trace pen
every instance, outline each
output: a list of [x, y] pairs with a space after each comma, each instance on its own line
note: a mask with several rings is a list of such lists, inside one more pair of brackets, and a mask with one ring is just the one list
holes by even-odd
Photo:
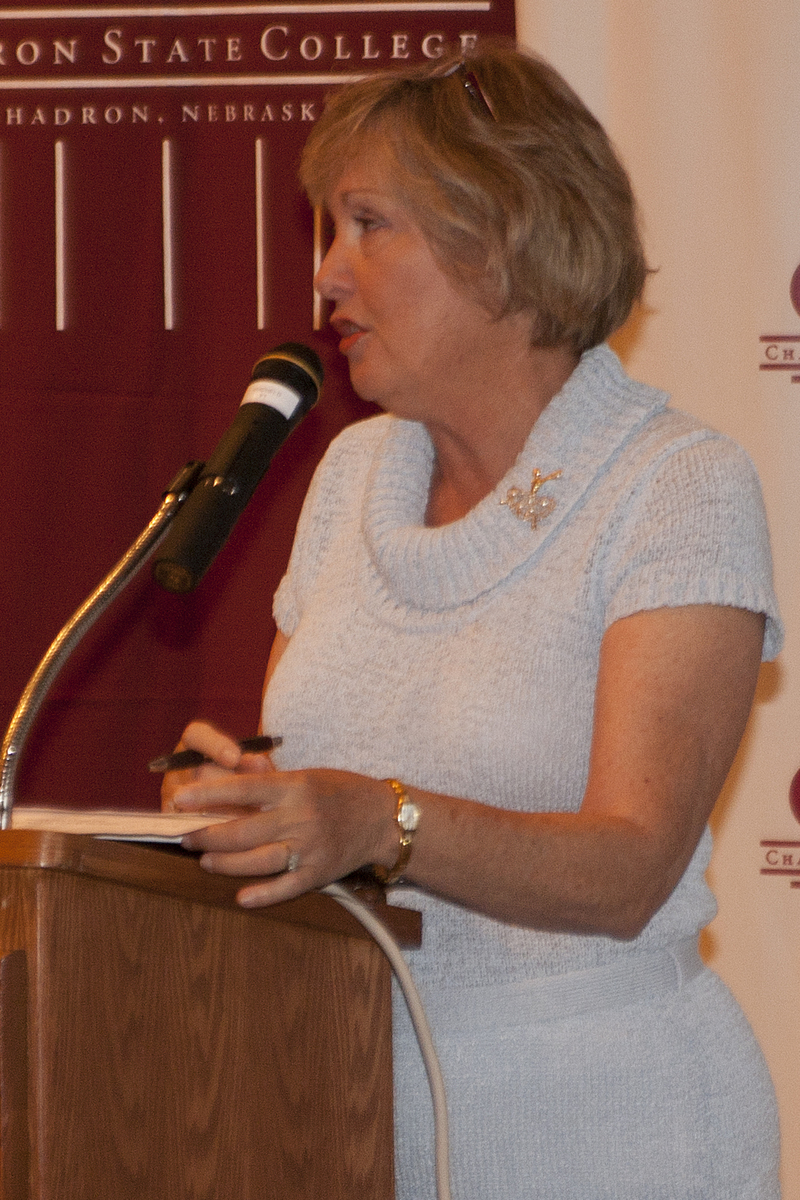
[[[148, 765], [151, 772], [165, 772], [197, 766], [210, 761], [202, 752], [191, 749], [187, 749], [153, 759]], [[269, 750], [281, 745], [283, 739], [279, 736], [256, 736], [242, 740], [239, 745], [242, 752], [257, 752]]]

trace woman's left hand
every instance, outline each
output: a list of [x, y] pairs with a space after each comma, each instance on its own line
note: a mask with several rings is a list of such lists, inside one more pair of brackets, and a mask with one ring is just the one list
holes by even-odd
[[189, 834], [181, 842], [186, 849], [203, 851], [200, 863], [207, 870], [226, 875], [267, 877], [239, 890], [237, 901], [245, 907], [255, 907], [283, 901], [341, 878], [368, 863], [385, 861], [390, 866], [396, 854], [395, 798], [386, 783], [348, 772], [324, 768], [290, 772], [244, 771], [210, 779], [197, 780], [176, 788], [171, 796], [171, 809], [181, 811], [247, 810], [248, 814]]

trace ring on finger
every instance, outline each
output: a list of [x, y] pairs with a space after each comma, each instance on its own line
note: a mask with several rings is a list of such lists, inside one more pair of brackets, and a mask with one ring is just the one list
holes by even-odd
[[300, 861], [299, 853], [295, 850], [293, 850], [287, 845], [286, 847], [288, 855], [286, 866], [284, 868], [284, 873], [293, 873], [298, 869]]

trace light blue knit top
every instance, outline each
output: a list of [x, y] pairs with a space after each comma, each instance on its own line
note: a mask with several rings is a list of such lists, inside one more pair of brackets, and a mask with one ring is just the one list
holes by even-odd
[[[277, 625], [291, 639], [265, 699], [264, 726], [285, 738], [274, 759], [280, 769], [321, 766], [352, 770], [514, 810], [573, 811], [579, 809], [587, 777], [599, 648], [605, 629], [618, 618], [649, 608], [707, 603], [735, 606], [767, 614], [764, 658], [777, 654], [782, 634], [772, 583], [769, 541], [758, 480], [749, 458], [732, 440], [667, 407], [667, 395], [629, 379], [608, 346], [589, 351], [537, 422], [517, 462], [497, 488], [460, 521], [433, 529], [423, 525], [432, 463], [432, 446], [424, 426], [384, 415], [350, 427], [334, 441], [315, 475], [301, 517], [290, 565], [274, 600]], [[424, 946], [409, 956], [422, 986], [501, 983], [596, 966], [637, 950], [671, 943], [699, 930], [714, 915], [714, 902], [703, 879], [711, 845], [707, 832], [675, 891], [635, 942], [510, 927], [411, 888], [396, 888], [391, 900], [423, 910]], [[502, 502], [513, 485], [528, 491], [535, 467], [543, 476], [562, 471], [538, 492], [556, 503], [534, 529]]]

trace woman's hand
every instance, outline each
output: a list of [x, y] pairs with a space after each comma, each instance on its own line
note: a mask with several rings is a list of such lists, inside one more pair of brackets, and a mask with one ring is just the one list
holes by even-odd
[[190, 771], [173, 772], [164, 785], [164, 805], [171, 811], [231, 814], [232, 820], [187, 834], [182, 843], [186, 849], [203, 851], [200, 863], [208, 871], [235, 876], [263, 876], [258, 882], [241, 889], [236, 899], [245, 907], [256, 907], [285, 900], [339, 879], [367, 863], [381, 862], [390, 867], [397, 857], [397, 828], [394, 820], [395, 802], [393, 791], [385, 782], [342, 771], [320, 769], [277, 773], [266, 755], [243, 755], [234, 740], [210, 726], [198, 723], [188, 726], [180, 745], [200, 750], [215, 761]]
[[191, 783], [229, 777], [232, 772], [262, 772], [274, 770], [269, 754], [244, 754], [239, 745], [233, 738], [206, 722], [196, 721], [187, 726], [176, 748], [178, 751], [189, 749], [199, 751], [211, 761], [198, 767], [170, 771], [164, 777], [161, 790], [162, 812], [176, 811], [174, 796], [179, 789]]

